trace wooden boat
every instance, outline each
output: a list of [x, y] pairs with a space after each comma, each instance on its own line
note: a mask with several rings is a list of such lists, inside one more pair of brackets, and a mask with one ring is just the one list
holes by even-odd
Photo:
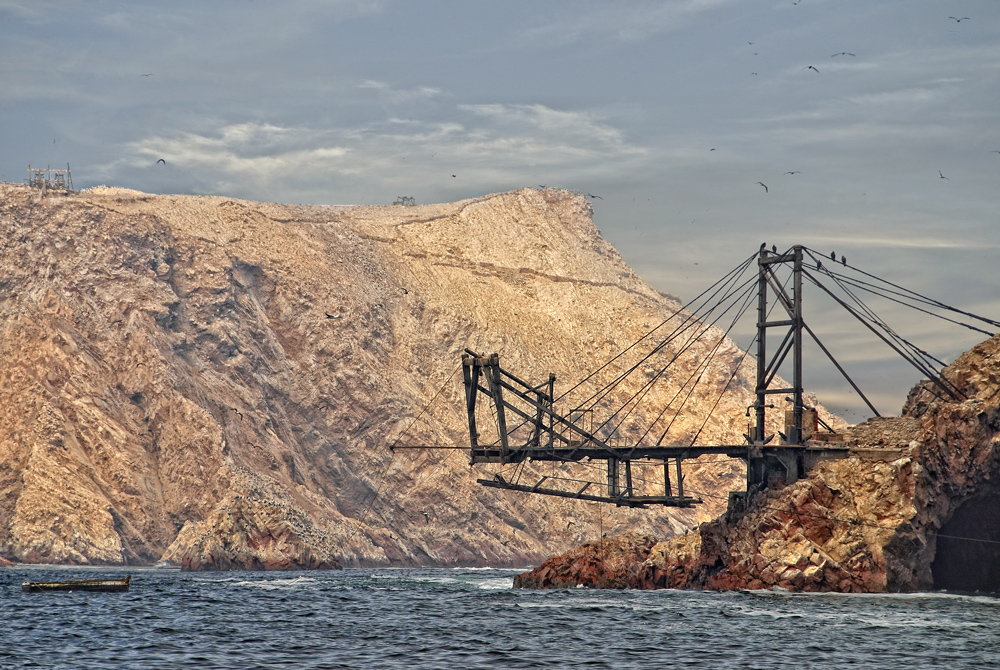
[[22, 583], [22, 591], [29, 592], [74, 591], [113, 592], [125, 592], [129, 591], [131, 580], [131, 574], [122, 579], [94, 579], [51, 582], [38, 582], [26, 581]]

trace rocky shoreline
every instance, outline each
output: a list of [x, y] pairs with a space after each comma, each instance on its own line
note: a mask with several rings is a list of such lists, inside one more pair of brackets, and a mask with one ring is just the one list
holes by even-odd
[[760, 492], [750, 500], [745, 513], [720, 516], [685, 535], [659, 541], [647, 536], [629, 535], [581, 545], [514, 579], [516, 588], [620, 588], [783, 589], [796, 591], [893, 592], [949, 588], [959, 590], [1000, 590], [1000, 510], [994, 504], [1000, 493], [1000, 336], [996, 336], [961, 356], [943, 374], [968, 398], [960, 402], [941, 400], [926, 381], [912, 389], [900, 418], [874, 419], [845, 432], [849, 458], [821, 462], [807, 477], [779, 490]]

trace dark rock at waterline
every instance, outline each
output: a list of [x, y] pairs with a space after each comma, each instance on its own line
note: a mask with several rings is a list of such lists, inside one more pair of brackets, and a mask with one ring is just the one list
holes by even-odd
[[801, 591], [876, 592], [942, 589], [1000, 591], [1000, 426], [1000, 335], [973, 348], [945, 369], [944, 376], [967, 398], [960, 401], [942, 399], [928, 381], [917, 385], [908, 396], [902, 417], [870, 420], [845, 432], [850, 458], [822, 462], [803, 479], [781, 489], [758, 493], [743, 516], [704, 523], [694, 532], [652, 544], [648, 538], [622, 537], [581, 546], [547, 560], [533, 571], [517, 577], [514, 585], [524, 588], [594, 587], [744, 589], [780, 588]]

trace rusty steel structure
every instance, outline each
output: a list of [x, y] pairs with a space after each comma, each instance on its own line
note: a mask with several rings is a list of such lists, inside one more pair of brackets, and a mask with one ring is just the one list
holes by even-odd
[[[683, 461], [710, 454], [744, 460], [747, 468], [747, 490], [730, 492], [730, 510], [742, 508], [750, 492], [794, 482], [822, 459], [845, 457], [849, 452], [835, 431], [819, 419], [816, 409], [805, 404], [803, 384], [803, 339], [807, 334], [878, 417], [878, 411], [806, 323], [803, 316], [803, 284], [806, 280], [824, 291], [921, 372], [938, 392], [958, 398], [956, 389], [944, 380], [934, 362], [943, 364], [900, 337], [873, 314], [851, 291], [851, 286], [866, 290], [875, 285], [831, 270], [814, 251], [798, 244], [783, 252], [761, 246], [759, 252], [744, 262], [744, 272], [756, 258], [756, 374], [753, 404], [747, 408], [748, 427], [743, 444], [697, 444], [699, 433], [687, 444], [661, 444], [668, 431], [658, 439], [630, 443], [612, 430], [594, 430], [592, 408], [577, 407], [560, 412], [553, 374], [538, 384], [529, 383], [501, 366], [499, 355], [465, 350], [462, 361], [471, 463], [520, 464], [530, 461], [563, 463], [604, 462], [604, 482], [548, 475], [529, 483], [499, 474], [477, 481], [486, 487], [636, 507], [652, 505], [687, 507], [703, 502], [684, 490]], [[778, 395], [792, 406], [785, 414], [784, 432], [767, 434], [767, 410], [778, 408], [768, 398]], [[635, 486], [634, 466], [662, 468], [662, 489], [653, 491]], [[952, 308], [909, 291], [914, 302], [934, 305], [1000, 327], [998, 322]], [[826, 276], [844, 288], [861, 308], [852, 307], [819, 281]], [[486, 411], [498, 438], [483, 444], [480, 426]], [[790, 359], [791, 385], [774, 386], [779, 370]], [[789, 271], [783, 282], [777, 271]], [[968, 329], [993, 334], [963, 323]]]

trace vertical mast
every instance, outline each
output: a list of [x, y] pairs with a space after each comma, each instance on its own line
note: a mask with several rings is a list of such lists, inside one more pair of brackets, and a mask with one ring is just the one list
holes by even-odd
[[764, 443], [765, 437], [765, 420], [767, 361], [766, 355], [767, 283], [766, 266], [764, 261], [769, 253], [762, 244], [758, 260], [758, 305], [757, 328], [757, 363], [756, 386], [756, 424], [752, 442], [759, 445]]
[[794, 426], [789, 432], [789, 443], [797, 445], [803, 444], [802, 435], [803, 402], [802, 397], [803, 388], [802, 373], [802, 339], [803, 325], [802, 310], [802, 273], [803, 249], [801, 245], [796, 245], [794, 249], [793, 282], [794, 287], [793, 302], [793, 408]]

